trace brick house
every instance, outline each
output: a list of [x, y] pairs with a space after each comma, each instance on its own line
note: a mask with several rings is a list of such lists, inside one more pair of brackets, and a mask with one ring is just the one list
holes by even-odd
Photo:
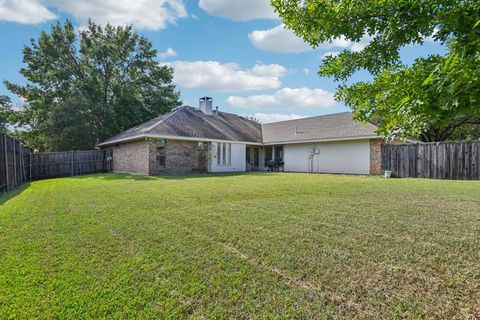
[[250, 119], [233, 114], [212, 110], [212, 98], [200, 98], [200, 108], [184, 106], [126, 131], [99, 144], [100, 148], [111, 148], [113, 152], [113, 170], [117, 172], [126, 172], [150, 175], [198, 172], [239, 172], [280, 168], [285, 171], [300, 172], [363, 174], [381, 175], [381, 150], [382, 140], [375, 132], [376, 127], [371, 123], [364, 124], [354, 121], [351, 114], [347, 112], [265, 124], [260, 124]]

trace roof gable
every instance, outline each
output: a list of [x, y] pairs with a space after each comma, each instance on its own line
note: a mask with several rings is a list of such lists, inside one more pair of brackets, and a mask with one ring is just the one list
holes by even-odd
[[376, 128], [373, 124], [369, 123], [365, 124], [354, 120], [350, 112], [344, 112], [333, 114], [290, 120], [262, 125], [262, 141], [266, 144], [297, 142], [306, 141], [313, 141], [330, 140], [351, 138], [372, 137], [378, 136], [375, 132]]
[[246, 118], [237, 115], [221, 112], [215, 112], [210, 116], [206, 115], [198, 109], [186, 106], [177, 109], [171, 112], [143, 123], [105, 141], [99, 145], [107, 145], [121, 141], [150, 136], [167, 136], [180, 137], [199, 138], [217, 140], [238, 141], [256, 143], [261, 143], [262, 141], [260, 124]]

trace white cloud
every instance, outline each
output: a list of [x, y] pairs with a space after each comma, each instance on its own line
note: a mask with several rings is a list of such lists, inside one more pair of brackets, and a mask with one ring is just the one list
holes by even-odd
[[280, 77], [284, 76], [287, 71], [288, 70], [284, 67], [280, 65], [276, 64], [268, 64], [270, 65], [262, 64], [257, 64], [251, 69], [251, 73], [256, 75], [259, 76], [276, 77]]
[[261, 123], [269, 123], [283, 121], [297, 119], [308, 117], [306, 116], [298, 115], [293, 113], [289, 114], [269, 113], [271, 114], [263, 113], [254, 113], [256, 114], [247, 115], [247, 117], [253, 118], [257, 120]]
[[304, 68], [303, 71], [305, 75], [309, 75], [310, 71], [308, 68]]
[[50, 11], [40, 2], [36, 0], [0, 0], [0, 20], [25, 24], [33, 24], [42, 23], [55, 18], [57, 16]]
[[298, 88], [291, 88], [287, 87], [281, 89], [270, 95], [269, 94], [255, 95], [247, 97], [231, 96], [227, 98], [227, 103], [236, 107], [256, 109], [263, 108], [299, 109], [312, 108], [326, 108], [333, 107], [336, 103], [333, 92], [330, 92], [322, 89]]
[[164, 29], [168, 23], [176, 23], [177, 19], [187, 17], [188, 15], [183, 0], [137, 0], [133, 1], [127, 0], [77, 0], [73, 1], [55, 0], [48, 0], [51, 5], [74, 16], [79, 20], [81, 24], [85, 25], [90, 18], [99, 24], [103, 25], [109, 22], [114, 25], [121, 25], [132, 24], [137, 28], [142, 29], [155, 30]]
[[281, 84], [280, 78], [284, 76], [287, 70], [285, 67], [277, 64], [263, 65], [265, 64], [256, 64], [252, 69], [242, 70], [236, 63], [227, 63], [223, 64], [217, 61], [175, 61], [168, 64], [174, 68], [174, 82], [180, 87], [221, 92], [236, 92], [279, 88]]
[[282, 24], [274, 28], [265, 30], [256, 30], [248, 35], [251, 43], [257, 48], [268, 51], [279, 53], [298, 53], [313, 50], [304, 40], [297, 36], [290, 30], [284, 28]]
[[369, 45], [369, 44], [373, 39], [373, 37], [366, 35], [362, 37], [359, 42], [350, 42], [350, 47], [351, 51], [355, 52], [359, 52]]
[[[301, 38], [294, 34], [292, 30], [285, 28], [283, 24], [273, 28], [264, 30], [255, 30], [248, 35], [251, 43], [257, 48], [267, 51], [278, 53], [299, 53], [314, 50], [312, 47]], [[320, 49], [327, 50], [335, 48], [345, 49], [349, 49], [355, 52], [363, 50], [371, 40], [371, 37], [365, 36], [358, 42], [353, 42], [341, 37], [328, 42], [321, 43], [317, 48]]]
[[0, 0], [0, 20], [29, 24], [42, 23], [58, 17], [47, 8], [54, 8], [72, 15], [79, 20], [82, 25], [86, 25], [89, 17], [97, 23], [103, 25], [109, 22], [114, 25], [122, 25], [131, 24], [140, 29], [157, 30], [165, 28], [168, 23], [174, 24], [179, 18], [183, 18], [188, 16], [184, 2], [184, 0], [137, 0], [133, 1], [127, 0], [77, 0], [73, 1], [57, 0]]
[[175, 57], [177, 56], [177, 52], [171, 48], [167, 48], [165, 52], [160, 53], [159, 56], [162, 59], [166, 59], [171, 57]]
[[218, 16], [238, 21], [246, 21], [254, 19], [278, 19], [278, 16], [274, 12], [269, 0], [199, 0], [199, 7], [211, 15]]

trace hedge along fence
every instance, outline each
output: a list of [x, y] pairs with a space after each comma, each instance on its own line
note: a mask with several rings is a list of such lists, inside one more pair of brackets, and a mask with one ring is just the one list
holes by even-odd
[[392, 176], [397, 177], [411, 177], [441, 179], [466, 180], [480, 180], [480, 141], [466, 141], [464, 142], [419, 143], [417, 144], [387, 144], [383, 146], [382, 155], [382, 170], [392, 171]]
[[112, 154], [111, 150], [70, 151], [64, 152], [35, 153], [16, 139], [2, 132], [0, 144], [0, 192], [8, 192], [14, 188], [28, 181], [49, 178], [72, 176], [91, 173], [112, 172]]

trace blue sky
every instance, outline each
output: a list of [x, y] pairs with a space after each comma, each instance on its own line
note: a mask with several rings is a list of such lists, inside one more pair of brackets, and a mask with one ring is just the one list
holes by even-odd
[[[316, 74], [323, 56], [344, 50], [361, 50], [369, 41], [368, 36], [359, 43], [354, 43], [341, 39], [325, 44], [314, 50], [283, 27], [266, 0], [78, 0], [74, 1], [54, 0], [0, 0], [0, 79], [20, 83], [26, 83], [18, 72], [22, 65], [22, 47], [28, 44], [30, 38], [37, 38], [42, 30], [48, 30], [57, 19], [63, 20], [69, 18], [80, 28], [90, 18], [101, 24], [108, 22], [119, 25], [133, 24], [138, 32], [147, 36], [159, 51], [159, 61], [175, 67], [175, 83], [181, 92], [183, 103], [196, 107], [200, 96], [210, 96], [214, 98], [214, 105], [225, 111], [245, 115], [254, 116], [263, 122], [345, 111], [346, 107], [332, 98], [338, 84], [327, 78], [321, 78]], [[415, 57], [436, 52], [441, 53], [443, 49], [439, 44], [427, 41], [421, 46], [410, 46], [403, 49], [401, 55], [403, 63], [411, 63]], [[359, 72], [349, 81], [370, 80], [370, 75], [365, 72]], [[2, 83], [0, 87], [0, 94], [11, 95]], [[21, 103], [19, 97], [12, 96], [17, 105]]]

